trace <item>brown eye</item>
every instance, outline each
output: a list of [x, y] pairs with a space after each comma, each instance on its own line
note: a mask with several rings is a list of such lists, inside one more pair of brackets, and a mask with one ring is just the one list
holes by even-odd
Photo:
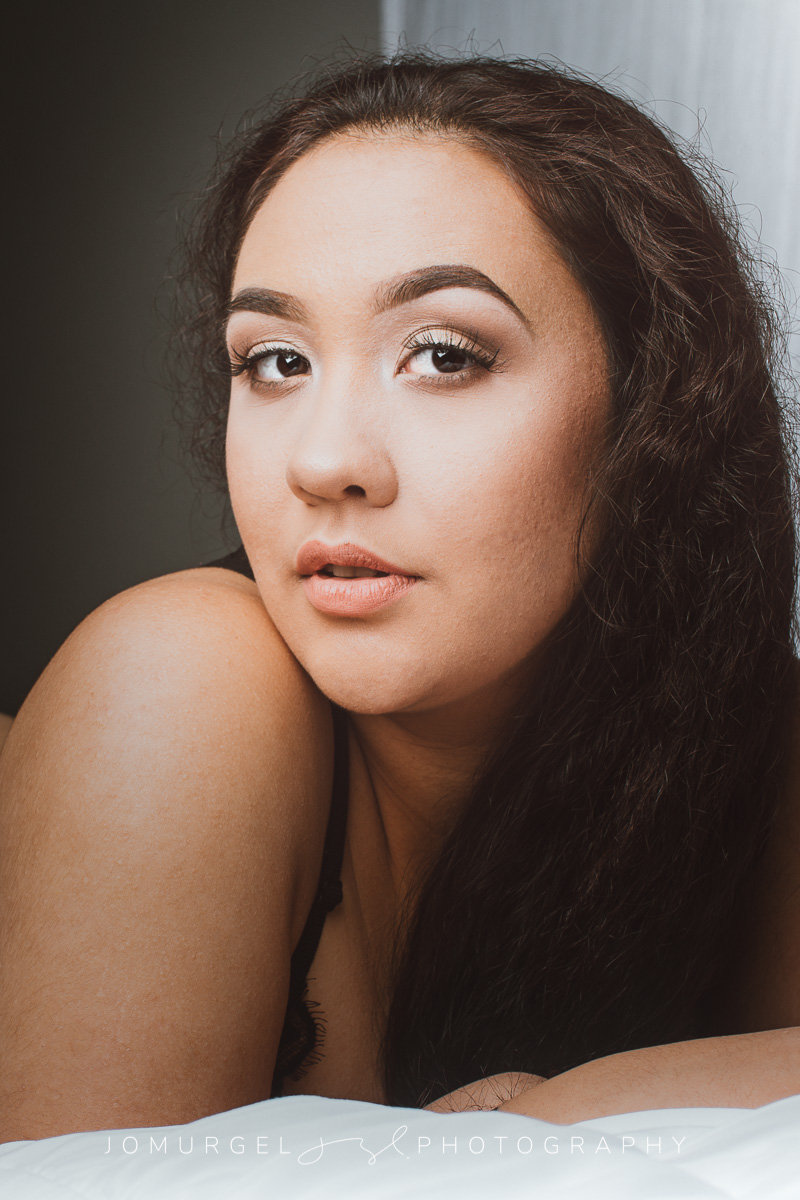
[[277, 380], [307, 373], [310, 367], [308, 360], [303, 356], [289, 350], [275, 350], [256, 356], [252, 368], [254, 378], [268, 382], [273, 382]]
[[431, 355], [431, 362], [441, 372], [451, 372], [463, 369], [469, 365], [470, 355], [465, 351], [451, 347], [433, 348]]
[[470, 369], [476, 364], [476, 356], [465, 349], [444, 343], [420, 348], [411, 357], [407, 362], [411, 373], [424, 375], [451, 374]]

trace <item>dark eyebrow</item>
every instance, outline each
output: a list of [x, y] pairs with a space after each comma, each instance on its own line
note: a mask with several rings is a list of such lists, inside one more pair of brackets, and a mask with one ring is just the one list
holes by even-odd
[[433, 291], [454, 287], [465, 287], [483, 291], [496, 297], [508, 307], [527, 325], [528, 320], [511, 297], [483, 272], [471, 266], [456, 264], [434, 265], [409, 272], [382, 286], [378, 291], [377, 308], [381, 311], [413, 301]]
[[[411, 271], [381, 286], [376, 295], [376, 309], [380, 312], [409, 303], [434, 291], [455, 287], [465, 287], [479, 290], [495, 296], [508, 307], [527, 325], [528, 320], [513, 300], [486, 274], [471, 266], [456, 264], [430, 266]], [[302, 323], [310, 321], [308, 311], [301, 302], [289, 294], [260, 287], [242, 289], [233, 296], [227, 307], [227, 318], [237, 312], [254, 312]]]
[[227, 318], [237, 312], [254, 312], [298, 322], [308, 322], [308, 312], [302, 303], [288, 294], [264, 288], [256, 287], [241, 290], [234, 295], [227, 306]]

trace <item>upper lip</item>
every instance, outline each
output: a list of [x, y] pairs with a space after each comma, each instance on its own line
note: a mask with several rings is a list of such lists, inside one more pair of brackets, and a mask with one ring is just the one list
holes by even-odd
[[412, 572], [389, 562], [373, 552], [350, 542], [330, 546], [318, 540], [312, 540], [303, 544], [298, 552], [297, 559], [297, 572], [303, 576], [314, 574], [327, 564], [362, 567], [397, 575], [413, 576]]

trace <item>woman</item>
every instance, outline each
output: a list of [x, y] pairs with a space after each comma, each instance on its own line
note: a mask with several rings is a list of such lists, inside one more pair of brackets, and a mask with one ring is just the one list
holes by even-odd
[[280, 1094], [302, 1092], [406, 1105], [497, 1107], [566, 1122], [637, 1108], [761, 1104], [799, 1090], [800, 969], [797, 965], [800, 777], [790, 755], [797, 716], [793, 623], [796, 565], [789, 447], [774, 374], [773, 322], [715, 187], [702, 185], [650, 119], [599, 86], [535, 64], [403, 55], [332, 71], [235, 144], [211, 191], [190, 252], [188, 371], [196, 454], [229, 491], [243, 548], [215, 564], [149, 581], [103, 604], [67, 640], [28, 697], [3, 753], [2, 1038], [5, 1138], [40, 1137], [71, 1130], [180, 1122]]

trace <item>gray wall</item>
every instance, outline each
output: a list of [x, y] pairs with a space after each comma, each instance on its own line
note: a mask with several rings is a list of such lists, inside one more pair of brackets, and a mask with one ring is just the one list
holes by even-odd
[[140, 0], [136, 5], [86, 3], [25, 6], [15, 18], [13, 142], [5, 132], [14, 261], [11, 268], [12, 328], [5, 355], [4, 424], [8, 434], [2, 449], [4, 564], [0, 710], [14, 712], [55, 649], [82, 618], [107, 597], [141, 580], [210, 559], [223, 550], [218, 507], [199, 498], [179, 459], [169, 396], [160, 382], [164, 331], [156, 300], [175, 241], [176, 211], [202, 182], [213, 157], [215, 133], [231, 129], [244, 111], [347, 41], [355, 50], [378, 48], [378, 0], [215, 0]]

